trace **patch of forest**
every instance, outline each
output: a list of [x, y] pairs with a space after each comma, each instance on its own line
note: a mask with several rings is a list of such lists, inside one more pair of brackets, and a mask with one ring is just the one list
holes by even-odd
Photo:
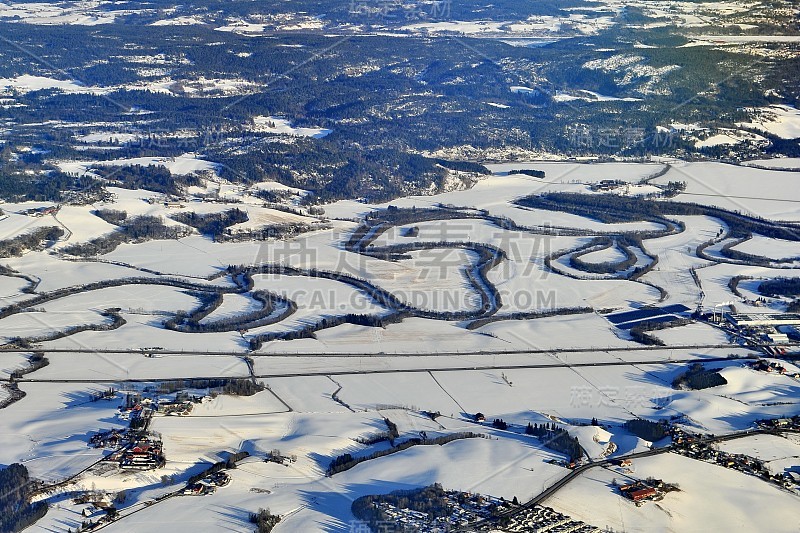
[[690, 324], [692, 320], [681, 318], [674, 318], [676, 319], [664, 322], [656, 321], [643, 321], [633, 327], [629, 331], [631, 338], [635, 341], [645, 345], [658, 346], [664, 346], [667, 344], [657, 337], [649, 333], [671, 328], [684, 326]]
[[761, 282], [758, 286], [758, 292], [764, 296], [775, 297], [779, 296], [788, 297], [796, 297], [800, 296], [800, 277], [794, 278], [778, 278]]
[[668, 435], [668, 433], [663, 424], [642, 419], [633, 419], [625, 422], [624, 427], [625, 429], [634, 435], [644, 440], [651, 442], [655, 442], [662, 439]]
[[209, 236], [217, 240], [231, 226], [249, 221], [248, 213], [238, 208], [233, 208], [228, 210], [216, 213], [199, 214], [195, 212], [183, 212], [171, 215], [170, 218], [176, 221], [193, 227], [204, 235]]
[[672, 383], [673, 388], [680, 389], [687, 388], [693, 390], [699, 390], [728, 384], [726, 379], [716, 370], [706, 370], [701, 363], [693, 363], [687, 371], [677, 376]]
[[34, 251], [41, 250], [51, 245], [64, 235], [64, 229], [54, 226], [52, 227], [41, 227], [10, 239], [0, 241], [0, 258], [18, 257], [29, 251]]
[[525, 434], [537, 437], [542, 444], [545, 447], [568, 456], [570, 461], [575, 461], [582, 457], [584, 452], [577, 438], [570, 435], [568, 431], [559, 427], [555, 423], [535, 424], [529, 423], [525, 429]]
[[30, 526], [47, 514], [48, 504], [44, 500], [32, 504], [30, 500], [33, 495], [35, 483], [30, 477], [26, 467], [17, 462], [0, 469], [0, 532], [18, 532]]
[[[66, 254], [83, 257], [97, 256], [107, 254], [113, 251], [120, 245], [124, 243], [138, 243], [150, 240], [158, 240], [179, 239], [188, 235], [190, 230], [180, 226], [166, 226], [160, 217], [143, 215], [135, 217], [126, 218], [116, 223], [116, 230], [84, 243], [77, 243], [66, 246], [62, 251]], [[97, 216], [107, 216], [105, 214]]]

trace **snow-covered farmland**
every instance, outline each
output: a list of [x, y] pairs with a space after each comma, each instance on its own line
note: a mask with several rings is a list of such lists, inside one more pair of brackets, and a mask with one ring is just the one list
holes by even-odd
[[[0, 228], [6, 240], [41, 227], [63, 227], [64, 236], [1, 259], [0, 294], [5, 306], [29, 300], [0, 318], [3, 342], [23, 343], [0, 355], [0, 375], [8, 382], [0, 391], [4, 450], [0, 463], [23, 462], [34, 476], [52, 482], [77, 474], [104, 453], [86, 445], [91, 433], [125, 424], [116, 414], [125, 390], [140, 392], [160, 384], [184, 389], [202, 396], [226, 380], [269, 387], [250, 396], [221, 395], [219, 387], [180, 416], [155, 413], [150, 429], [162, 436], [167, 462], [160, 470], [132, 473], [101, 469], [80, 474], [70, 488], [127, 494], [119, 509], [122, 519], [106, 528], [121, 531], [149, 527], [249, 531], [248, 514], [265, 506], [284, 517], [276, 531], [344, 531], [353, 519], [349, 503], [358, 496], [432, 484], [523, 500], [535, 496], [570, 472], [555, 462], [568, 458], [523, 432], [528, 422], [563, 427], [595, 461], [666, 445], [668, 438], [652, 443], [635, 436], [624, 424], [636, 418], [672, 424], [694, 433], [732, 434], [752, 427], [757, 420], [795, 415], [800, 390], [791, 365], [785, 375], [756, 371], [744, 364], [763, 348], [739, 345], [721, 328], [695, 318], [650, 334], [666, 346], [645, 346], [612, 320], [612, 312], [679, 303], [693, 311], [732, 301], [740, 312], [754, 311], [759, 280], [794, 274], [793, 263], [766, 267], [726, 258], [723, 244], [737, 242], [730, 227], [712, 214], [669, 217], [676, 229], [657, 219], [610, 223], [579, 214], [518, 207], [518, 198], [548, 192], [597, 194], [603, 180], [619, 180], [613, 195], [659, 194], [668, 181], [687, 181], [687, 189], [672, 201], [692, 201], [784, 220], [796, 220], [794, 173], [714, 163], [622, 163], [534, 162], [497, 164], [471, 188], [427, 196], [404, 197], [378, 205], [343, 200], [314, 210], [301, 201], [305, 191], [268, 182], [242, 186], [222, 180], [212, 159], [189, 153], [173, 158], [59, 161], [61, 169], [80, 176], [94, 166], [161, 165], [175, 174], [198, 173], [203, 181], [177, 200], [151, 192], [109, 188], [112, 195], [92, 205], [62, 205], [56, 213], [43, 202], [4, 203]], [[591, 468], [545, 502], [587, 523], [620, 527], [649, 522], [667, 530], [684, 530], [699, 521], [701, 494], [726, 509], [777, 500], [780, 520], [793, 519], [788, 495], [756, 478], [673, 455], [635, 459], [632, 473], [679, 483], [682, 490], [639, 508], [621, 499], [608, 484], [625, 473]], [[220, 216], [235, 206], [249, 218], [228, 227], [232, 235], [271, 226], [303, 225], [304, 231], [286, 239], [228, 241], [193, 230], [181, 239], [133, 240], [97, 257], [64, 256], [65, 247], [122, 230], [93, 214], [96, 209], [124, 210], [129, 217], [151, 214], [171, 226], [187, 227], [169, 217], [179, 213]], [[647, 237], [632, 247], [640, 269], [651, 263], [642, 250], [659, 261], [638, 279], [622, 279], [635, 269], [598, 277], [570, 266], [569, 255], [598, 236], [616, 242], [633, 233]], [[384, 418], [397, 425], [400, 439], [473, 431], [490, 437], [459, 440], [440, 446], [419, 445], [326, 477], [331, 459], [346, 453], [359, 457], [391, 446], [386, 440], [363, 444], [390, 428]], [[232, 482], [200, 500], [185, 496], [144, 503], [181, 489], [189, 476], [241, 449], [253, 454], [230, 472]], [[794, 239], [770, 239], [768, 230], [736, 245], [735, 251], [775, 259], [800, 255]], [[725, 445], [765, 456], [776, 472], [793, 467], [795, 441], [770, 446], [744, 439]], [[673, 389], [673, 382], [693, 361], [719, 373], [728, 383], [701, 390]], [[260, 290], [297, 305], [276, 323], [256, 325], [236, 320], [262, 309]], [[41, 528], [77, 527], [83, 508], [54, 494]], [[194, 325], [230, 323], [232, 331], [189, 333], [167, 329], [165, 321], [193, 313], [211, 301], [213, 305]], [[590, 265], [623, 260], [621, 247], [598, 249], [581, 256]], [[19, 392], [11, 387], [11, 372], [24, 372], [40, 349], [49, 364], [19, 377]], [[480, 274], [478, 250], [497, 250], [497, 264]], [[78, 140], [85, 143], [110, 141], [115, 132], [106, 125], [99, 131]], [[285, 123], [266, 124], [274, 133], [316, 136]], [[106, 331], [83, 331], [52, 340], [36, 340], [91, 323]], [[267, 452], [277, 449], [297, 459], [284, 465], [264, 461]], [[119, 391], [114, 400], [89, 402], [92, 393], [112, 387]], [[740, 299], [728, 284], [734, 276], [752, 276], [739, 284]], [[750, 525], [769, 519], [753, 513], [736, 519]], [[399, 224], [368, 225], [399, 212]], [[366, 247], [353, 246], [352, 232], [360, 227]], [[274, 189], [277, 200], [266, 205], [258, 193]], [[260, 266], [286, 267], [285, 274], [264, 274]], [[535, 312], [563, 312], [568, 307], [577, 314], [540, 317]], [[716, 483], [707, 468], [721, 469], [725, 482]], [[82, 290], [88, 284], [112, 280], [111, 285]], [[764, 186], [787, 194], [770, 199]], [[67, 289], [37, 303], [37, 295]], [[698, 246], [717, 240], [699, 258]], [[543, 179], [519, 171], [543, 170]], [[399, 246], [401, 255], [380, 255]], [[508, 428], [491, 426], [500, 417]]]
[[[667, 531], [690, 531], [711, 528], [718, 530], [758, 530], [768, 522], [772, 531], [794, 531], [800, 515], [796, 503], [797, 497], [769, 484], [736, 471], [673, 454], [669, 453], [658, 456], [634, 460], [635, 479], [644, 479], [650, 476], [680, 485], [680, 491], [668, 493], [661, 502], [651, 502], [638, 506], [622, 497], [612, 485], [614, 478], [619, 482], [629, 479], [620, 472], [598, 468], [592, 469], [544, 503], [577, 519], [603, 524], [618, 530], [643, 532], [655, 529]], [[709, 509], [714, 509], [712, 526], [709, 522]]]

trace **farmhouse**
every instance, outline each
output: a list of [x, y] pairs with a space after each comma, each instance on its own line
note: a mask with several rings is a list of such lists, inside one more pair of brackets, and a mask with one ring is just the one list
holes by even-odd
[[635, 502], [640, 502], [644, 500], [656, 498], [660, 493], [653, 487], [647, 485], [641, 481], [636, 481], [631, 483], [620, 486], [619, 489], [621, 495]]
[[641, 489], [628, 491], [623, 494], [628, 497], [634, 501], [639, 501], [656, 495], [656, 490], [650, 487], [646, 487]]

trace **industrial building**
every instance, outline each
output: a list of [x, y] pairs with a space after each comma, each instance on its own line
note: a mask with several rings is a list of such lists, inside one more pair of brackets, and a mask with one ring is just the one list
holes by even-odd
[[769, 326], [773, 327], [786, 326], [800, 326], [800, 314], [792, 313], [757, 313], [755, 314], [728, 314], [727, 318], [730, 323], [737, 327], [756, 327]]

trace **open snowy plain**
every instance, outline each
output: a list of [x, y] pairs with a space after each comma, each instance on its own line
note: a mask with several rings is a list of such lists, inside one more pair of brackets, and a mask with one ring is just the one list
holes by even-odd
[[[360, 497], [440, 483], [446, 488], [526, 501], [537, 497], [570, 473], [570, 458], [586, 470], [541, 502], [590, 525], [628, 531], [708, 531], [708, 508], [720, 519], [713, 529], [796, 531], [800, 518], [800, 492], [744, 472], [668, 451], [670, 437], [648, 440], [625, 422], [640, 419], [693, 434], [737, 437], [760, 420], [797, 416], [800, 390], [796, 366], [784, 361], [784, 372], [764, 372], [751, 365], [765, 350], [700, 316], [711, 311], [783, 313], [792, 300], [778, 296], [762, 299], [757, 287], [764, 280], [798, 276], [800, 249], [797, 174], [794, 170], [743, 167], [719, 163], [620, 163], [536, 162], [496, 165], [471, 188], [427, 196], [409, 196], [378, 206], [348, 200], [310, 209], [298, 190], [288, 190], [283, 204], [265, 203], [258, 190], [285, 190], [273, 182], [238, 187], [214, 177], [215, 163], [190, 155], [144, 162], [209, 180], [179, 198], [110, 187], [111, 197], [90, 205], [1, 204], [0, 234], [6, 242], [41, 228], [60, 227], [61, 236], [0, 260], [0, 377], [0, 464], [22, 463], [41, 484], [37, 497], [49, 502], [49, 513], [30, 530], [65, 531], [104, 515], [78, 494], [103, 494], [114, 504], [117, 519], [96, 526], [111, 531], [253, 531], [248, 517], [262, 507], [282, 517], [274, 531], [352, 531], [351, 502]], [[154, 470], [123, 470], [106, 459], [115, 449], [88, 446], [97, 431], [124, 430], [131, 422], [120, 406], [134, 398], [163, 403], [179, 402], [176, 393], [196, 398], [190, 411], [178, 416], [153, 407], [146, 429], [162, 441], [166, 462]], [[760, 458], [774, 474], [800, 470], [797, 434], [776, 432], [716, 443], [720, 450]], [[526, 202], [563, 193], [658, 202], [663, 215], [623, 218]], [[624, 477], [641, 480], [651, 477], [678, 484], [681, 489], [641, 506], [620, 496], [613, 481]], [[250, 454], [227, 471], [231, 482], [202, 497], [183, 493], [192, 476], [240, 451]], [[92, 254], [84, 250], [126, 231], [125, 221], [147, 216], [159, 220], [174, 236], [162, 238], [127, 237]], [[526, 434], [527, 424], [553, 424], [578, 441], [582, 456], [574, 459], [546, 439]], [[663, 308], [667, 326], [639, 336], [614, 314]], [[725, 382], [701, 389], [676, 385], [694, 362]], [[246, 213], [213, 237], [196, 221], [228, 216], [233, 209]], [[344, 454], [360, 459], [380, 451], [395, 451], [332, 474], [330, 461]], [[756, 230], [744, 239], [730, 226], [744, 222], [784, 228], [780, 239]], [[78, 175], [90, 171], [86, 161], [63, 161], [60, 168]], [[481, 436], [439, 444], [432, 439], [471, 432]], [[624, 471], [607, 461], [633, 455], [633, 466]], [[291, 129], [290, 124], [267, 117], [259, 127]], [[675, 181], [687, 184], [675, 195], [661, 194]], [[113, 160], [107, 166], [143, 165], [143, 161]], [[397, 451], [392, 443], [417, 439], [416, 445]], [[696, 211], [676, 212], [669, 206], [689, 203]], [[324, 130], [297, 130], [292, 135], [324, 135]], [[241, 393], [244, 382], [256, 389]]]

